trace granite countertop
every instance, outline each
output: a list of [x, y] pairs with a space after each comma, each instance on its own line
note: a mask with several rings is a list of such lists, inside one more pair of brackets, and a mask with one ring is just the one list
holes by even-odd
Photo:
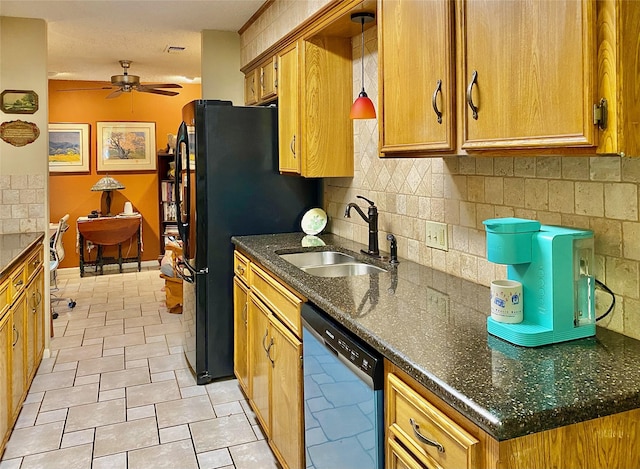
[[[300, 252], [303, 233], [233, 237], [232, 242], [243, 252], [261, 264], [413, 377], [423, 385], [498, 440], [505, 440], [640, 407], [640, 341], [598, 327], [595, 337], [535, 348], [518, 347], [490, 335], [486, 332], [486, 319], [489, 314], [489, 288], [485, 287], [403, 259], [396, 268], [380, 261], [370, 262], [388, 268], [388, 273], [338, 278], [322, 278], [309, 275], [279, 257], [277, 253]], [[329, 234], [320, 236], [326, 245], [341, 251], [359, 251], [366, 246]], [[323, 251], [328, 248], [303, 248]]]
[[44, 232], [33, 232], [29, 233], [0, 234], [0, 279], [6, 276], [21, 257], [37, 243], [42, 242], [44, 236]]

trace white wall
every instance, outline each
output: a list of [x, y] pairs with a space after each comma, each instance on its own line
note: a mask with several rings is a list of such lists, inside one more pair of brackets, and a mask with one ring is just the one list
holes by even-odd
[[202, 99], [210, 99], [231, 100], [234, 105], [244, 105], [244, 76], [240, 71], [240, 36], [235, 32], [206, 30], [202, 32], [201, 75]]

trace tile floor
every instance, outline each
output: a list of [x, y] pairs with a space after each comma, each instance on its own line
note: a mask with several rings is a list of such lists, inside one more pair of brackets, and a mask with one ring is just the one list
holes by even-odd
[[164, 304], [163, 281], [154, 269], [80, 278], [77, 269], [59, 270], [58, 281], [62, 296], [72, 296], [78, 305], [70, 311], [63, 302], [55, 306], [60, 315], [54, 322], [55, 337], [51, 341], [51, 357], [43, 359], [0, 462], [0, 469], [151, 468], [278, 468], [277, 464], [250, 408], [236, 381], [232, 379], [197, 387], [181, 350], [181, 315], [168, 313]]

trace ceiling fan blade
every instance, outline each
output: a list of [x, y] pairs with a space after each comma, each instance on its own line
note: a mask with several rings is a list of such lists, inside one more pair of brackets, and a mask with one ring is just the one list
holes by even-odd
[[179, 94], [178, 92], [161, 90], [159, 89], [150, 88], [138, 87], [136, 91], [163, 95], [168, 96], [174, 96]]
[[139, 87], [137, 88], [182, 88], [182, 86], [178, 84], [142, 84], [137, 86]]
[[115, 98], [121, 95], [123, 91], [122, 89], [118, 89], [106, 96], [106, 99], [110, 99]]
[[80, 88], [60, 89], [55, 91], [65, 91], [63, 92], [72, 91], [76, 91], [95, 90], [108, 90], [113, 88], [110, 86], [103, 86], [105, 87], [87, 88]]

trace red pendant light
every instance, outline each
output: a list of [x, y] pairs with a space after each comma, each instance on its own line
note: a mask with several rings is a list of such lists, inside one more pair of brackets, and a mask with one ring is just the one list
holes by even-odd
[[351, 20], [361, 24], [362, 32], [362, 46], [361, 71], [362, 89], [357, 98], [352, 105], [350, 113], [350, 119], [367, 119], [376, 118], [376, 113], [372, 102], [365, 91], [364, 86], [364, 24], [374, 21], [375, 16], [373, 13], [367, 12], [359, 12], [351, 14]]

